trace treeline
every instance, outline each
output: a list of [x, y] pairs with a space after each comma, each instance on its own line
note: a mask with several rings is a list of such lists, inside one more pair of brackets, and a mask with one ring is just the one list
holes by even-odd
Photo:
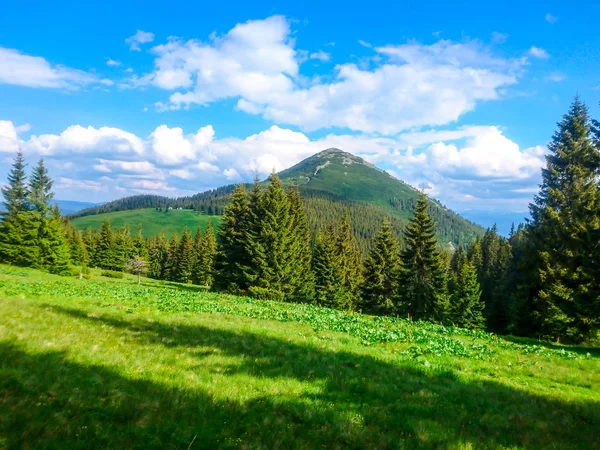
[[[107, 221], [99, 232], [78, 232], [61, 220], [57, 209], [48, 208], [52, 185], [41, 160], [26, 183], [22, 154], [18, 154], [3, 193], [7, 210], [0, 225], [0, 262], [37, 266], [58, 273], [75, 263], [122, 271], [127, 266], [147, 269], [150, 277], [203, 285], [216, 290], [280, 301], [315, 303], [329, 307], [380, 315], [395, 315], [468, 327], [570, 342], [580, 342], [597, 337], [600, 322], [600, 123], [592, 121], [584, 104], [576, 98], [551, 141], [540, 191], [530, 206], [532, 220], [504, 238], [493, 227], [467, 247], [461, 245], [453, 252], [441, 248], [435, 225], [434, 208], [423, 194], [414, 205], [414, 213], [400, 235], [389, 217], [376, 222], [356, 215], [343, 202], [334, 208], [317, 196], [303, 200], [297, 187], [285, 187], [276, 174], [271, 175], [266, 186], [257, 181], [249, 190], [244, 184], [234, 187], [215, 238], [212, 226], [192, 237], [188, 230], [167, 241], [163, 234], [144, 241], [140, 230], [133, 238], [128, 228], [114, 232]], [[362, 254], [358, 232], [366, 224], [379, 228], [366, 254]], [[312, 216], [319, 213], [326, 219], [317, 225]]]

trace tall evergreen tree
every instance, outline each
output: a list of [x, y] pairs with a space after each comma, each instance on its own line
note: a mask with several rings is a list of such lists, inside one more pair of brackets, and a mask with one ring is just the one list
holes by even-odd
[[109, 221], [105, 220], [99, 232], [96, 242], [95, 254], [96, 256], [96, 265], [100, 268], [110, 270], [122, 270], [123, 268], [122, 261], [119, 259], [119, 255], [116, 250], [115, 236]]
[[546, 158], [546, 167], [542, 171], [541, 190], [530, 206], [532, 220], [528, 232], [536, 252], [536, 284], [538, 288], [532, 299], [542, 333], [550, 338], [574, 341], [580, 341], [595, 335], [600, 326], [600, 271], [598, 249], [598, 239], [600, 235], [600, 188], [598, 180], [600, 173], [600, 151], [593, 141], [587, 107], [577, 97], [559, 125], [558, 129], [548, 147], [549, 153]]
[[30, 178], [29, 185], [29, 202], [31, 209], [39, 213], [42, 217], [46, 217], [49, 213], [50, 209], [50, 201], [53, 199], [54, 195], [52, 191], [53, 182], [49, 176], [46, 168], [44, 164], [44, 160], [40, 159], [37, 166], [34, 169]]
[[166, 241], [164, 229], [158, 236], [148, 242], [149, 261], [148, 268], [148, 276], [155, 279], [167, 279], [166, 270], [167, 260], [169, 252], [167, 240]]
[[178, 264], [179, 250], [180, 246], [179, 243], [179, 239], [177, 231], [174, 231], [172, 236], [168, 243], [167, 248], [167, 254], [164, 262], [163, 269], [163, 279], [174, 281], [178, 281]]
[[177, 252], [177, 260], [176, 281], [187, 283], [192, 281], [192, 275], [194, 264], [194, 247], [192, 238], [187, 227], [185, 227], [183, 231]]
[[428, 215], [428, 198], [422, 193], [416, 204], [414, 214], [404, 232], [404, 241], [405, 247], [401, 254], [402, 266], [399, 278], [399, 312], [404, 315], [409, 315], [416, 320], [435, 320], [440, 321], [445, 319], [448, 305], [446, 287], [446, 281], [437, 246], [434, 220]]
[[400, 252], [399, 245], [394, 235], [390, 220], [386, 218], [383, 223], [380, 230], [375, 239], [373, 247], [365, 264], [364, 275], [364, 281], [362, 287], [362, 312], [379, 315], [390, 315], [396, 313], [396, 306], [394, 302], [398, 287], [398, 278], [400, 266]]
[[44, 223], [40, 229], [43, 230], [43, 235], [38, 236], [38, 242], [40, 246], [40, 265], [52, 273], [59, 274], [64, 274], [69, 273], [70, 253], [63, 226], [62, 218], [59, 211], [58, 206], [54, 206], [51, 211], [51, 216], [41, 219]]
[[460, 266], [460, 271], [451, 294], [449, 313], [449, 320], [457, 326], [468, 328], [483, 328], [485, 321], [482, 312], [485, 306], [481, 298], [481, 291], [477, 276], [476, 270], [470, 262], [465, 261]]
[[218, 275], [215, 279], [218, 289], [234, 292], [247, 290], [248, 286], [244, 274], [244, 269], [250, 265], [250, 258], [246, 243], [249, 230], [249, 206], [248, 195], [244, 185], [237, 185], [232, 194], [229, 203], [225, 208], [218, 232], [219, 240], [218, 251], [215, 264], [215, 269]]
[[291, 225], [291, 230], [292, 238], [290, 252], [290, 261], [293, 263], [290, 271], [290, 278], [288, 282], [292, 287], [288, 300], [297, 302], [310, 303], [314, 300], [314, 280], [311, 268], [312, 249], [311, 248], [311, 237], [304, 206], [301, 197], [298, 187], [291, 187], [287, 193], [290, 205]]
[[96, 248], [98, 233], [95, 233], [91, 227], [86, 227], [82, 234], [82, 238], [85, 245], [86, 250], [88, 257], [88, 262], [91, 267], [98, 267], [98, 261]]
[[147, 246], [147, 243], [143, 236], [143, 229], [141, 224], [139, 224], [137, 233], [133, 239], [133, 255], [138, 257], [144, 261], [148, 261], [149, 257]]
[[348, 210], [346, 209], [339, 226], [336, 242], [339, 261], [339, 267], [345, 298], [345, 304], [344, 309], [353, 310], [357, 309], [360, 303], [360, 289], [362, 282], [362, 260], [359, 248], [352, 232], [349, 217]]
[[28, 201], [29, 197], [29, 191], [26, 181], [25, 167], [26, 166], [22, 152], [18, 151], [12, 167], [7, 177], [9, 184], [1, 189], [4, 199], [4, 207], [6, 212], [2, 214], [2, 220], [0, 224], [0, 262], [9, 263], [22, 266], [29, 266], [37, 261], [37, 248], [35, 241], [37, 232]]
[[79, 266], [85, 266], [89, 264], [89, 257], [85, 243], [81, 232], [72, 226], [68, 226], [66, 233], [67, 241], [72, 264]]
[[329, 225], [326, 230], [325, 234], [318, 233], [313, 251], [312, 264], [312, 270], [314, 274], [315, 286], [315, 300], [320, 305], [332, 308], [341, 309], [347, 307], [344, 291], [339, 261], [338, 249], [336, 243], [336, 231], [333, 225]]
[[195, 284], [211, 287], [213, 284], [214, 264], [217, 248], [217, 244], [211, 219], [209, 219], [204, 233], [199, 236], [198, 248], [196, 252], [196, 261], [193, 273], [193, 280]]

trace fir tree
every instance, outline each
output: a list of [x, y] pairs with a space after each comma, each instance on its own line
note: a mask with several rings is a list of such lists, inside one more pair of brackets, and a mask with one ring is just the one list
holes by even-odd
[[598, 239], [600, 235], [600, 187], [597, 179], [600, 174], [600, 151], [593, 141], [587, 107], [576, 97], [569, 111], [558, 125], [558, 129], [548, 147], [549, 153], [546, 158], [546, 167], [542, 171], [541, 191], [530, 206], [532, 218], [528, 233], [532, 241], [532, 248], [536, 253], [536, 279], [534, 283], [538, 288], [532, 299], [542, 333], [547, 337], [578, 342], [595, 335], [600, 326], [600, 268], [598, 262]]
[[311, 247], [311, 237], [305, 210], [298, 187], [291, 187], [287, 193], [290, 206], [292, 240], [290, 252], [290, 260], [293, 265], [290, 271], [290, 278], [288, 282], [292, 287], [289, 300], [297, 302], [310, 303], [314, 300], [314, 280], [311, 265], [312, 252]]
[[248, 286], [244, 274], [244, 268], [249, 266], [250, 256], [248, 252], [246, 242], [249, 230], [248, 216], [249, 212], [249, 204], [247, 192], [244, 185], [237, 185], [233, 192], [229, 203], [225, 208], [218, 232], [219, 244], [215, 265], [215, 269], [218, 275], [215, 279], [218, 289], [234, 292], [247, 290]]
[[192, 238], [187, 227], [185, 227], [183, 231], [177, 252], [177, 258], [176, 281], [184, 283], [188, 283], [192, 281], [192, 273], [194, 265], [194, 247]]
[[164, 230], [162, 230], [158, 237], [149, 240], [148, 245], [149, 259], [148, 276], [155, 279], [167, 279], [165, 272], [169, 252], [168, 251], [168, 244], [165, 237]]
[[380, 230], [375, 239], [373, 247], [365, 264], [364, 277], [362, 288], [362, 306], [363, 312], [379, 315], [392, 315], [396, 310], [393, 300], [396, 296], [399, 271], [400, 266], [399, 245], [394, 235], [390, 220], [386, 218], [383, 223]]
[[69, 252], [71, 257], [71, 261], [74, 265], [79, 266], [85, 266], [89, 264], [89, 258], [86, 246], [81, 232], [72, 226], [68, 226], [66, 234], [67, 238], [67, 242], [69, 246]]
[[49, 215], [50, 207], [50, 201], [53, 199], [54, 195], [52, 191], [53, 182], [48, 175], [47, 169], [44, 164], [44, 160], [40, 159], [37, 166], [34, 169], [30, 178], [29, 185], [29, 203], [32, 210], [37, 212], [41, 217], [45, 217]]
[[440, 321], [445, 319], [447, 307], [446, 281], [437, 246], [434, 220], [428, 215], [428, 199], [423, 193], [416, 204], [414, 214], [404, 232], [404, 241], [405, 247], [401, 254], [402, 266], [399, 278], [399, 312], [404, 315], [409, 315], [416, 320], [435, 320]]
[[116, 251], [115, 237], [109, 221], [105, 220], [99, 232], [96, 242], [95, 251], [97, 267], [108, 270], [118, 270], [116, 271], [123, 270], [122, 261], [119, 261], [119, 256]]
[[177, 231], [174, 231], [172, 236], [168, 243], [167, 248], [167, 252], [163, 267], [163, 279], [174, 281], [178, 281], [178, 267], [179, 245], [179, 239]]
[[194, 269], [194, 283], [199, 285], [211, 287], [213, 283], [214, 262], [217, 249], [217, 244], [211, 220], [209, 218], [204, 234], [200, 234], [196, 263]]
[[90, 226], [84, 229], [82, 237], [88, 257], [88, 263], [93, 267], [98, 267], [98, 261], [97, 256], [96, 245], [98, 234], [94, 232]]
[[460, 271], [453, 289], [451, 293], [451, 298], [449, 314], [449, 318], [451, 322], [458, 326], [468, 328], [482, 328], [485, 322], [482, 312], [484, 308], [484, 304], [481, 298], [481, 291], [480, 286], [477, 280], [477, 274], [473, 266], [470, 262], [466, 261], [460, 266]]
[[362, 260], [358, 246], [351, 230], [348, 210], [346, 209], [339, 226], [336, 240], [339, 263], [339, 267], [345, 299], [342, 308], [348, 310], [355, 310], [359, 306], [360, 300], [360, 287], [362, 283]]
[[115, 258], [115, 267], [118, 266], [120, 270], [124, 270], [128, 261], [134, 256], [134, 244], [129, 225], [127, 225], [122, 229], [115, 233], [115, 246], [114, 250]]
[[26, 183], [25, 164], [22, 152], [17, 152], [12, 168], [7, 177], [9, 184], [1, 189], [4, 199], [4, 206], [6, 210], [0, 223], [0, 262], [8, 263], [23, 266], [29, 266], [37, 261], [37, 246], [35, 242], [37, 232], [34, 219], [28, 204], [29, 190]]
[[48, 269], [51, 273], [60, 274], [69, 274], [70, 253], [63, 226], [62, 219], [58, 206], [52, 208], [51, 217], [46, 217], [42, 219], [43, 224], [41, 228], [43, 231], [43, 235], [39, 236], [38, 240], [40, 247], [40, 265], [44, 268]]
[[339, 262], [338, 249], [336, 243], [336, 232], [333, 225], [329, 225], [326, 230], [325, 234], [318, 233], [313, 251], [312, 264], [312, 270], [314, 275], [315, 285], [315, 300], [320, 305], [332, 308], [340, 309], [345, 306], [345, 299]]
[[144, 261], [148, 261], [149, 257], [148, 252], [147, 245], [146, 241], [143, 236], [143, 229], [141, 224], [138, 225], [138, 231], [136, 235], [133, 239], [133, 255], [139, 258]]

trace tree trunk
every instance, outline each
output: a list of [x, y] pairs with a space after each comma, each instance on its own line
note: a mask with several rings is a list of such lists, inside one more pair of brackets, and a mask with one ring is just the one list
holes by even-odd
[[141, 282], [141, 275], [139, 271], [138, 274], [138, 286]]

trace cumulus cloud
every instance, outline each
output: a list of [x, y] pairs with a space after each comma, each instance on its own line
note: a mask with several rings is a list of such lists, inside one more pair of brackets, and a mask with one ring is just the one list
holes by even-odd
[[108, 58], [106, 62], [106, 65], [113, 67], [117, 67], [121, 65], [121, 62], [114, 60], [110, 58]]
[[126, 84], [135, 87], [152, 85], [173, 92], [167, 101], [157, 103], [157, 109], [165, 111], [187, 108], [193, 105], [204, 105], [223, 99], [237, 99], [236, 108], [249, 114], [260, 115], [279, 124], [297, 125], [308, 131], [331, 127], [340, 127], [371, 133], [394, 134], [412, 127], [444, 125], [456, 120], [465, 113], [474, 109], [477, 102], [500, 99], [502, 89], [517, 82], [527, 59], [508, 59], [494, 55], [491, 49], [477, 41], [454, 42], [443, 39], [430, 45], [415, 42], [371, 48], [375, 54], [367, 66], [348, 63], [337, 65], [329, 76], [308, 79], [300, 74], [301, 63], [309, 57], [324, 60], [330, 56], [324, 52], [308, 53], [294, 48], [295, 43], [289, 21], [283, 16], [274, 16], [239, 24], [222, 36], [213, 36], [206, 42], [196, 40], [182, 41], [173, 39], [152, 49], [155, 56], [154, 71], [141, 76], [131, 77]]
[[557, 22], [558, 21], [558, 17], [555, 16], [550, 13], [548, 13], [545, 15], [545, 19], [548, 23], [553, 24]]
[[125, 42], [130, 46], [130, 50], [137, 51], [141, 51], [140, 44], [150, 43], [154, 41], [154, 34], [150, 32], [146, 32], [141, 30], [137, 30], [136, 34], [125, 39]]
[[322, 62], [327, 62], [331, 59], [331, 55], [329, 53], [322, 51], [324, 50], [319, 50], [319, 51], [311, 53], [309, 56], [310, 59], [314, 59], [318, 60]]
[[59, 188], [71, 194], [82, 188], [117, 197], [129, 193], [164, 193], [183, 195], [244, 180], [251, 181], [255, 174], [265, 178], [272, 170], [281, 171], [326, 148], [336, 147], [361, 156], [415, 187], [427, 185], [428, 192], [454, 207], [467, 204], [488, 206], [519, 205], [524, 208], [538, 182], [540, 168], [544, 163], [545, 147], [522, 149], [494, 126], [466, 126], [458, 128], [404, 133], [394, 137], [380, 137], [363, 134], [331, 134], [312, 140], [305, 133], [275, 126], [244, 138], [216, 138], [213, 126], [206, 126], [188, 135], [180, 128], [161, 125], [144, 138], [116, 128], [71, 126], [60, 134], [35, 136], [22, 140], [11, 121], [0, 121], [0, 150], [8, 152], [21, 148], [28, 154], [44, 156], [52, 170], [60, 176]]
[[550, 56], [545, 49], [540, 48], [535, 46], [533, 46], [529, 49], [528, 54], [531, 56], [535, 58], [544, 59], [548, 59]]
[[38, 56], [33, 56], [25, 54], [15, 49], [0, 47], [0, 83], [37, 88], [55, 88], [71, 90], [75, 90], [88, 85], [99, 84], [110, 85], [112, 81], [100, 78], [96, 75], [79, 70], [59, 65], [53, 65], [43, 58]]

